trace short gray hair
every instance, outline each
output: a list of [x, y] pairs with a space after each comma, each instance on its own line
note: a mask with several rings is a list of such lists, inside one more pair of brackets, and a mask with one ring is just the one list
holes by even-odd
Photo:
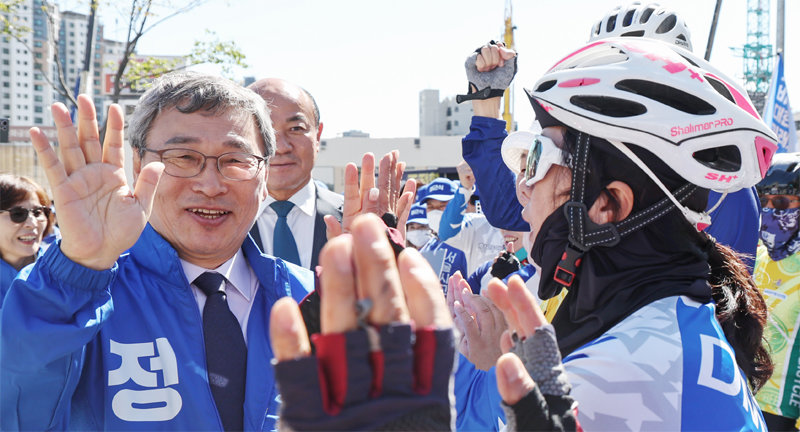
[[275, 137], [269, 114], [269, 110], [264, 100], [256, 93], [222, 77], [183, 71], [165, 74], [154, 82], [153, 86], [142, 95], [129, 121], [129, 138], [132, 148], [138, 152], [141, 157], [147, 144], [146, 139], [155, 118], [165, 110], [174, 108], [182, 113], [190, 114], [201, 110], [213, 114], [222, 114], [231, 111], [251, 115], [255, 122], [264, 143], [265, 157], [271, 157], [275, 151]]

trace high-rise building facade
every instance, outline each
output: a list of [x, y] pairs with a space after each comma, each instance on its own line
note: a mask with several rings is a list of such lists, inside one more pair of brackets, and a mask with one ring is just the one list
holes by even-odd
[[[9, 36], [0, 37], [0, 118], [9, 118], [12, 124], [33, 124], [34, 110], [32, 93], [33, 85], [33, 54], [30, 48], [33, 44], [33, 35], [27, 33], [19, 40]], [[14, 17], [10, 17], [11, 21], [25, 27], [32, 27], [34, 19], [33, 0], [29, 0], [20, 5]]]

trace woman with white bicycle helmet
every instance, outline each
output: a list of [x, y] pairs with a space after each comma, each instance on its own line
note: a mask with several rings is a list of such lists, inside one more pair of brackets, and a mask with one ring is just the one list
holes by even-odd
[[[552, 322], [581, 426], [586, 430], [767, 430], [753, 395], [771, 374], [772, 364], [762, 342], [766, 305], [743, 264], [729, 248], [718, 244], [701, 230], [710, 222], [705, 210], [709, 190], [731, 192], [755, 185], [764, 176], [776, 147], [776, 137], [761, 120], [743, 90], [714, 67], [684, 49], [660, 42], [637, 38], [610, 38], [594, 41], [560, 60], [527, 92], [543, 131], [532, 143], [524, 178], [529, 200], [522, 214], [531, 227], [531, 258], [542, 268], [538, 296], [544, 300], [569, 290]], [[570, 387], [564, 380], [543, 385], [562, 365], [540, 361], [541, 350], [527, 348], [545, 335], [547, 326], [534, 298], [519, 281], [510, 280], [508, 285], [490, 285], [489, 296], [503, 312], [510, 326], [504, 344], [524, 360], [506, 353], [497, 363], [498, 387], [509, 409], [508, 416], [521, 429], [538, 427], [528, 419], [554, 396], [564, 396]], [[519, 379], [524, 363], [533, 380]]]

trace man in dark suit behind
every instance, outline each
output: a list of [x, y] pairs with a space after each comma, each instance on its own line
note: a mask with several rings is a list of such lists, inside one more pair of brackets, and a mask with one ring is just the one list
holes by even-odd
[[[298, 86], [278, 78], [265, 78], [248, 86], [265, 99], [271, 111], [270, 115], [276, 135], [276, 151], [270, 162], [270, 173], [267, 184], [269, 194], [251, 232], [252, 236], [265, 253], [280, 257], [304, 267], [314, 270], [318, 263], [319, 252], [326, 241], [326, 227], [323, 219], [325, 215], [331, 214], [341, 221], [343, 196], [317, 186], [312, 177], [312, 172], [319, 149], [320, 138], [323, 127], [316, 102], [308, 91]], [[277, 229], [282, 230], [278, 212], [287, 212], [286, 222], [296, 245], [297, 255], [293, 254], [291, 241], [283, 241], [287, 236], [277, 233], [280, 245], [273, 244]]]

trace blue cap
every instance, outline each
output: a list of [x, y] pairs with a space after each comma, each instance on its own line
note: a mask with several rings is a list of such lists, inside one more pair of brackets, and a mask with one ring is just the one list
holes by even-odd
[[420, 186], [417, 190], [416, 194], [416, 198], [415, 202], [419, 203], [420, 202], [424, 199], [427, 193], [428, 185], [429, 184], [427, 184]]
[[457, 190], [457, 183], [445, 178], [441, 177], [436, 179], [427, 185], [426, 194], [421, 199], [422, 203], [429, 199], [435, 199], [439, 201], [450, 201], [454, 196]]
[[429, 224], [427, 217], [426, 205], [417, 203], [419, 204], [413, 204], [410, 210], [408, 219], [406, 223], [417, 223], [425, 225]]

